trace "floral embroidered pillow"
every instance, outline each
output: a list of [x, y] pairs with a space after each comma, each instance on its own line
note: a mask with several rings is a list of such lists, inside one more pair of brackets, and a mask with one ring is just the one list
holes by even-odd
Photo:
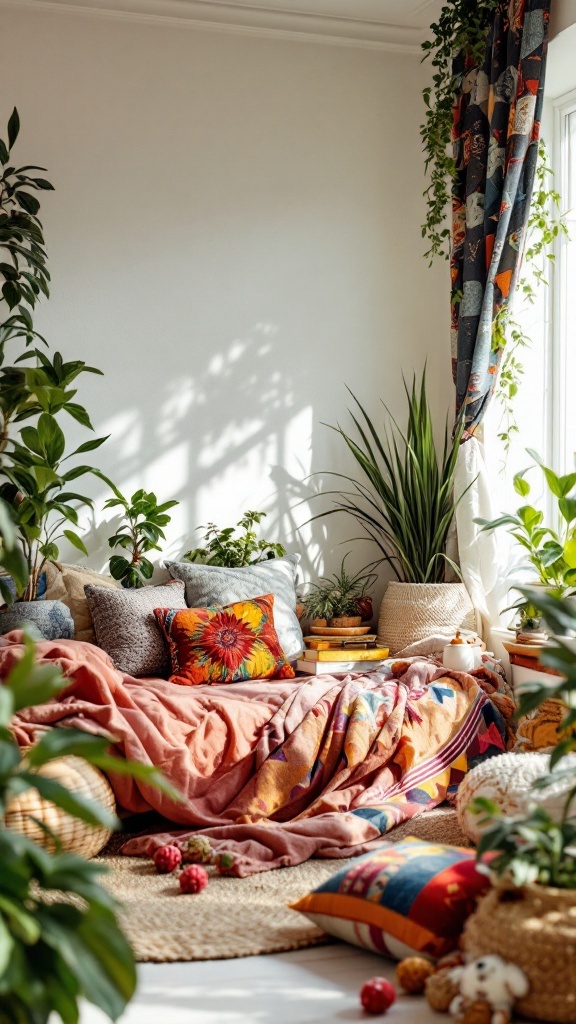
[[294, 678], [295, 672], [284, 656], [274, 625], [273, 609], [274, 599], [272, 594], [224, 606], [214, 606], [203, 608], [171, 609], [156, 608], [155, 615], [168, 643], [172, 666], [170, 681], [185, 685], [228, 683], [257, 679], [279, 679]]

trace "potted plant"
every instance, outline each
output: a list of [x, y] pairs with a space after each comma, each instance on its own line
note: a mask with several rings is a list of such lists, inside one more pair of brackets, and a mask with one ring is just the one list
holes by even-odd
[[312, 625], [339, 628], [348, 628], [360, 626], [365, 611], [371, 607], [371, 601], [366, 592], [378, 578], [369, 565], [352, 576], [346, 571], [345, 564], [348, 553], [343, 558], [339, 572], [329, 577], [323, 577], [312, 585], [302, 602]]
[[156, 494], [139, 489], [129, 500], [112, 484], [115, 497], [106, 501], [104, 508], [121, 507], [124, 511], [124, 521], [114, 535], [108, 539], [110, 548], [121, 547], [130, 553], [130, 559], [120, 555], [113, 555], [109, 561], [110, 572], [113, 578], [120, 581], [124, 588], [139, 588], [152, 577], [154, 566], [144, 555], [151, 550], [160, 550], [159, 539], [165, 539], [164, 528], [171, 520], [168, 510], [179, 504], [174, 500], [158, 504]]
[[235, 527], [220, 529], [213, 523], [196, 529], [205, 529], [205, 546], [196, 548], [185, 553], [183, 557], [185, 561], [228, 567], [241, 567], [278, 557], [282, 557], [287, 553], [281, 544], [262, 539], [258, 540], [254, 526], [259, 524], [266, 516], [266, 512], [246, 511]]
[[335, 427], [358, 465], [361, 480], [345, 474], [330, 474], [349, 482], [352, 490], [330, 491], [334, 507], [314, 518], [344, 513], [352, 517], [380, 550], [380, 562], [386, 563], [397, 578], [388, 585], [381, 607], [377, 640], [394, 654], [416, 641], [437, 633], [454, 633], [458, 628], [475, 626], [473, 608], [465, 587], [461, 582], [446, 583], [445, 574], [447, 564], [460, 576], [458, 568], [446, 553], [448, 534], [455, 508], [453, 489], [457, 456], [463, 429], [460, 421], [451, 437], [446, 426], [441, 449], [436, 446], [426, 391], [425, 370], [418, 387], [415, 376], [410, 389], [405, 385], [408, 408], [406, 429], [402, 431], [385, 407], [388, 421], [380, 433], [357, 398], [352, 395], [360, 416], [352, 414], [357, 435], [351, 436], [339, 425]]
[[[568, 597], [576, 592], [576, 472], [561, 476], [545, 465], [538, 453], [531, 449], [526, 450], [540, 468], [549, 491], [556, 500], [556, 512], [555, 517], [558, 529], [545, 525], [543, 512], [529, 504], [523, 504], [514, 513], [504, 514], [491, 521], [479, 518], [474, 520], [486, 532], [507, 526], [508, 532], [525, 551], [527, 559], [535, 574], [535, 578], [531, 583], [533, 591]], [[540, 629], [541, 614], [538, 600], [530, 601], [522, 597], [510, 607], [519, 612], [519, 629], [524, 633]], [[527, 498], [532, 489], [525, 475], [535, 467], [532, 465], [514, 476], [514, 490], [523, 498]]]
[[[544, 1021], [573, 1022], [576, 1018], [574, 983], [576, 972], [576, 764], [571, 753], [576, 750], [576, 650], [573, 640], [556, 639], [541, 656], [543, 663], [560, 674], [525, 686], [520, 696], [517, 717], [528, 715], [552, 698], [563, 703], [564, 715], [558, 729], [559, 738], [550, 756], [550, 772], [536, 782], [533, 805], [527, 814], [513, 817], [502, 815], [497, 805], [486, 799], [479, 799], [471, 806], [480, 816], [480, 825], [486, 828], [478, 843], [477, 854], [480, 864], [496, 883], [467, 923], [464, 935], [464, 950], [472, 957], [499, 953], [523, 969], [530, 982], [530, 992], [516, 1007], [521, 1014]], [[523, 588], [522, 593], [527, 602], [538, 603], [544, 618], [556, 636], [560, 637], [576, 630], [576, 613], [572, 602], [559, 596]], [[537, 804], [538, 792], [556, 784], [568, 790], [561, 816], [555, 817]]]
[[[48, 180], [30, 173], [44, 170], [38, 167], [14, 167], [11, 152], [19, 133], [20, 121], [15, 109], [8, 124], [7, 143], [0, 139], [0, 243], [5, 261], [0, 263], [1, 307], [6, 307], [9, 315], [0, 322], [0, 495], [5, 509], [9, 508], [9, 525], [16, 531], [10, 571], [13, 585], [4, 577], [0, 588], [4, 602], [12, 607], [0, 617], [0, 628], [3, 632], [32, 621], [46, 638], [73, 636], [73, 622], [68, 608], [59, 601], [38, 601], [44, 564], [59, 557], [58, 543], [63, 536], [81, 552], [88, 554], [78, 531], [78, 506], [92, 504], [90, 499], [70, 488], [71, 483], [86, 474], [101, 475], [93, 467], [81, 464], [66, 469], [63, 464], [69, 458], [97, 449], [107, 438], [94, 438], [79, 445], [73, 452], [65, 455], [66, 439], [56, 417], [63, 411], [86, 428], [93, 429], [86, 409], [76, 401], [76, 380], [83, 372], [101, 373], [81, 360], [65, 361], [58, 351], [51, 357], [39, 347], [47, 342], [33, 327], [32, 312], [41, 294], [49, 296], [49, 276], [41, 221], [38, 216], [40, 204], [35, 192], [52, 189]], [[24, 344], [24, 350], [11, 363], [6, 360], [7, 345]], [[26, 582], [19, 577], [18, 566], [25, 567]]]

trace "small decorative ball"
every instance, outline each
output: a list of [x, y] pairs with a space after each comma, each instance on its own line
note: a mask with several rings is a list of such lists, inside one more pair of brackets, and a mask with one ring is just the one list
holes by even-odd
[[462, 1024], [491, 1024], [492, 1018], [492, 1007], [486, 1000], [476, 1000], [465, 1006], [462, 1016], [459, 1019]]
[[208, 875], [206, 871], [202, 866], [195, 864], [191, 864], [182, 871], [179, 878], [181, 892], [187, 894], [198, 894], [205, 888], [208, 883]]
[[424, 992], [429, 1005], [434, 1011], [444, 1013], [448, 1011], [453, 999], [458, 995], [458, 986], [450, 977], [452, 967], [447, 967], [436, 971], [426, 979], [425, 984]]
[[154, 851], [153, 858], [156, 869], [158, 873], [171, 873], [182, 863], [182, 855], [179, 849], [174, 845], [166, 845]]
[[405, 959], [397, 964], [396, 971], [397, 980], [403, 989], [410, 994], [421, 994], [424, 990], [427, 978], [434, 973], [434, 967], [431, 962], [422, 957], [414, 956]]
[[360, 994], [360, 998], [362, 1006], [366, 1012], [373, 1014], [378, 1014], [385, 1013], [396, 1000], [396, 992], [394, 987], [387, 979], [380, 977], [374, 977], [365, 983], [362, 987]]
[[216, 855], [215, 859], [215, 863], [218, 874], [222, 876], [230, 876], [234, 877], [238, 875], [236, 859], [235, 854], [228, 852], [221, 852]]
[[194, 863], [201, 863], [205, 864], [210, 862], [212, 858], [212, 846], [210, 840], [204, 836], [199, 835], [190, 837], [187, 843], [184, 858], [187, 862]]

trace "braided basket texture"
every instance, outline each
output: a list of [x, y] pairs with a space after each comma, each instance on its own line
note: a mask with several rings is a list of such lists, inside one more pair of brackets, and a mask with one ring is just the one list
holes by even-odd
[[463, 946], [468, 958], [474, 959], [489, 954], [498, 955], [522, 968], [531, 986], [528, 995], [516, 1003], [516, 1010], [529, 1018], [562, 1024], [574, 1024], [576, 1020], [576, 891], [559, 889], [538, 885], [529, 885], [521, 889], [499, 887], [492, 890], [479, 902], [477, 910], [466, 922], [463, 938]]
[[381, 605], [378, 628], [378, 645], [389, 647], [392, 657], [413, 643], [438, 634], [446, 635], [447, 641], [459, 629], [476, 629], [475, 611], [465, 586], [461, 583], [419, 584], [398, 583], [394, 581], [389, 583]]
[[[10, 828], [48, 849], [52, 849], [54, 844], [50, 838], [33, 819], [37, 819], [47, 826], [61, 840], [63, 849], [88, 858], [95, 856], [104, 846], [112, 834], [108, 829], [89, 825], [73, 817], [40, 796], [36, 790], [30, 789], [9, 801], [4, 819], [6, 827]], [[116, 808], [114, 794], [107, 779], [98, 769], [87, 763], [84, 759], [73, 756], [67, 756], [48, 763], [41, 768], [39, 774], [57, 781], [71, 791], [95, 801], [113, 814]]]

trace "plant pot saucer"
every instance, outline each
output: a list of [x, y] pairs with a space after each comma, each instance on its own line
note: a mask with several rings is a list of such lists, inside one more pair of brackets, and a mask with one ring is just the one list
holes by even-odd
[[322, 636], [363, 636], [370, 633], [371, 627], [369, 626], [343, 627], [328, 627], [310, 626], [310, 632], [315, 635]]

